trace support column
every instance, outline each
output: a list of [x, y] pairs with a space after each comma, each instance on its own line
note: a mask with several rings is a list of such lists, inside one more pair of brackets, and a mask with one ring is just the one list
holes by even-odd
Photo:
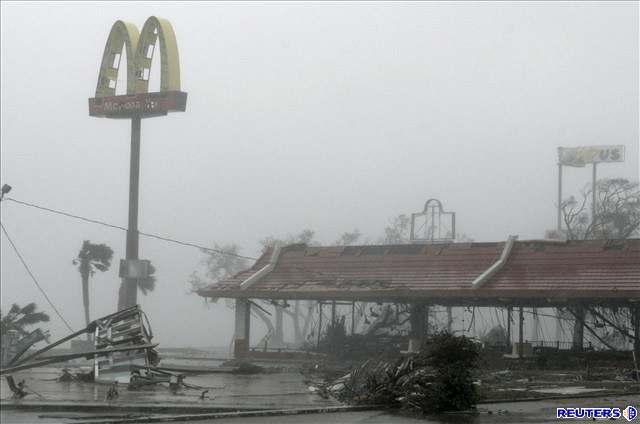
[[234, 343], [234, 358], [241, 358], [247, 355], [249, 351], [250, 329], [250, 303], [248, 299], [235, 299], [235, 320]]
[[583, 306], [577, 306], [574, 310], [574, 314], [575, 320], [574, 324], [572, 346], [572, 350], [580, 352], [583, 350], [584, 330], [585, 311]]
[[555, 319], [555, 333], [556, 345], [556, 349], [560, 350], [560, 342], [562, 334], [561, 319], [561, 313], [559, 308], [556, 308], [555, 311], [556, 318]]
[[633, 349], [635, 355], [636, 367], [640, 362], [640, 307], [636, 306], [637, 307], [630, 308], [630, 310], [635, 340], [634, 338]]
[[425, 311], [424, 330], [424, 335], [423, 337], [425, 338], [429, 336], [429, 319], [430, 307], [427, 305], [425, 305]]
[[411, 327], [409, 343], [409, 352], [418, 352], [421, 346], [426, 332], [425, 324], [426, 326], [426, 316], [427, 308], [425, 304], [412, 304], [410, 307], [410, 321]]
[[331, 324], [332, 328], [334, 328], [336, 323], [336, 301], [334, 300], [331, 305]]
[[320, 301], [318, 302], [319, 318], [317, 332], [317, 346], [319, 346], [320, 345], [322, 328], [323, 314], [323, 303], [324, 302]]
[[351, 307], [351, 335], [354, 335], [355, 333], [355, 301], [353, 301]]
[[533, 328], [533, 338], [532, 343], [533, 341], [538, 342], [539, 340], [539, 320], [536, 307], [534, 307], [533, 309], [532, 307]]
[[447, 306], [446, 308], [447, 318], [447, 331], [448, 333], [452, 333], [452, 325], [453, 321], [452, 312], [452, 308], [451, 306]]
[[274, 336], [272, 340], [272, 344], [276, 347], [282, 347], [284, 343], [283, 319], [283, 311], [281, 306], [275, 306], [275, 323]]
[[507, 309], [507, 332], [508, 348], [511, 349], [512, 343], [512, 311], [513, 309], [510, 305]]
[[518, 350], [517, 348], [519, 358], [523, 358], [524, 329], [524, 323], [523, 308], [521, 305], [519, 308], [519, 335]]

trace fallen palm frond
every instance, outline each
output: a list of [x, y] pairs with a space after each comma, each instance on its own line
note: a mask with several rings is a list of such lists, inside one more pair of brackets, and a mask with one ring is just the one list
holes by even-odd
[[457, 411], [469, 409], [475, 405], [476, 395], [471, 375], [478, 356], [477, 349], [472, 341], [462, 336], [458, 337], [445, 333], [441, 333], [429, 338], [422, 352], [390, 361], [366, 361], [348, 374], [321, 387], [319, 392], [325, 392], [344, 402], [352, 404], [376, 404], [408, 410], [414, 413], [424, 413], [446, 411]]

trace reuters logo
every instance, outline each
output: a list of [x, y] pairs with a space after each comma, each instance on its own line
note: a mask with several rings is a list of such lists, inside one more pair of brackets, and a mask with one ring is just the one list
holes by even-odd
[[622, 414], [624, 418], [628, 421], [630, 421], [635, 420], [638, 416], [638, 412], [636, 407], [628, 405], [625, 409], [624, 409]]

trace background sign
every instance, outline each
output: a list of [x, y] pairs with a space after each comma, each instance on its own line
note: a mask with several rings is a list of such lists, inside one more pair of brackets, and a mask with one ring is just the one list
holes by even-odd
[[561, 165], [579, 167], [583, 167], [587, 164], [593, 163], [610, 162], [624, 162], [624, 145], [615, 145], [613, 146], [589, 146], [570, 148], [558, 147], [559, 163]]

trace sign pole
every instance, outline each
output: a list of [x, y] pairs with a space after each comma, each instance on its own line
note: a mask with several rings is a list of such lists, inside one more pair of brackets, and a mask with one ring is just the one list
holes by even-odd
[[558, 198], [557, 203], [558, 201], [557, 218], [557, 231], [560, 232], [562, 228], [561, 222], [562, 216], [561, 217], [562, 196], [562, 176], [563, 178], [562, 171], [563, 171], [562, 166], [562, 164], [559, 160], [558, 165]]
[[[139, 251], [138, 216], [139, 184], [140, 152], [141, 120], [141, 116], [134, 116], [131, 120], [131, 141], [130, 164], [129, 195], [128, 227], [127, 231], [126, 250], [126, 260], [137, 260]], [[124, 305], [120, 305], [120, 309], [128, 308], [137, 304], [137, 278], [123, 278], [124, 288]]]
[[558, 147], [558, 153], [559, 157], [558, 164], [559, 168], [558, 175], [558, 203], [557, 230], [561, 231], [561, 207], [562, 199], [561, 195], [562, 187], [562, 166], [583, 167], [590, 163], [592, 164], [592, 186], [591, 227], [593, 231], [597, 222], [597, 163], [604, 163], [623, 162], [625, 154], [625, 145], [613, 145], [611, 146], [589, 146], [569, 148]]

